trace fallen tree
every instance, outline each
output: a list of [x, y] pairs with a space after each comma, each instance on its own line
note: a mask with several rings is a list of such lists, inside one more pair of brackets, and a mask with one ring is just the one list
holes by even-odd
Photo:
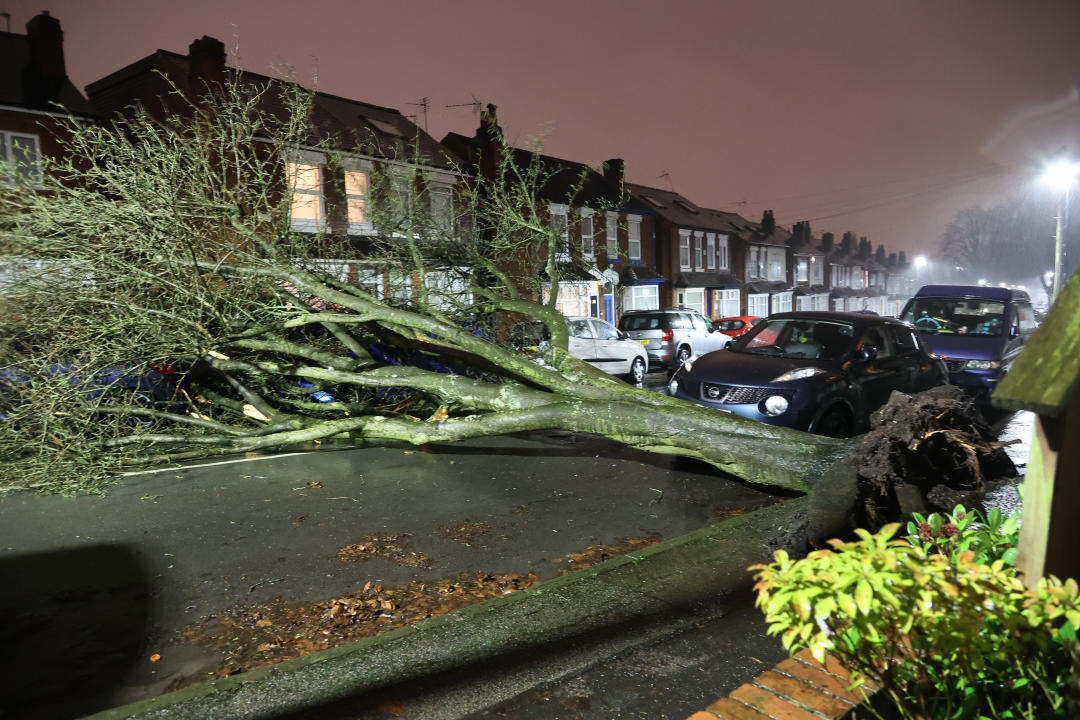
[[[423, 443], [552, 428], [602, 435], [636, 448], [700, 459], [747, 481], [797, 490], [830, 473], [850, 447], [848, 442], [762, 425], [626, 385], [567, 354], [566, 327], [551, 302], [535, 303], [500, 270], [498, 258], [536, 248], [551, 250], [558, 238], [537, 220], [527, 178], [518, 176], [486, 188], [467, 183], [459, 196], [471, 222], [454, 225], [484, 231], [485, 243], [446, 237], [383, 209], [384, 232], [359, 255], [353, 238], [290, 231], [289, 154], [292, 148], [319, 148], [332, 156], [336, 144], [309, 123], [303, 92], [275, 103], [290, 108], [285, 115], [264, 110], [277, 85], [258, 87], [236, 83], [180, 112], [158, 117], [133, 109], [120, 124], [69, 124], [63, 157], [47, 160], [42, 187], [0, 186], [0, 248], [5, 270], [0, 326], [3, 393], [0, 427], [0, 490], [93, 491], [124, 467], [344, 438], [363, 443]], [[371, 258], [413, 277], [446, 264], [449, 248], [455, 268], [470, 261], [471, 302], [448, 293], [437, 301], [421, 282], [407, 295], [374, 292], [344, 280], [326, 258]], [[541, 320], [550, 330], [551, 343], [534, 354], [516, 347], [499, 325], [504, 318]]]

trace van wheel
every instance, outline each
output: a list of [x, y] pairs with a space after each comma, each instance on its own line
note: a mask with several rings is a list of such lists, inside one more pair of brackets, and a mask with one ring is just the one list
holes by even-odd
[[829, 410], [820, 418], [813, 429], [814, 433], [828, 437], [841, 438], [850, 437], [852, 430], [852, 422], [850, 417], [846, 411], [838, 407]]
[[678, 349], [677, 355], [677, 365], [681, 366], [684, 363], [690, 358], [691, 354], [690, 350], [687, 346], [683, 346]]

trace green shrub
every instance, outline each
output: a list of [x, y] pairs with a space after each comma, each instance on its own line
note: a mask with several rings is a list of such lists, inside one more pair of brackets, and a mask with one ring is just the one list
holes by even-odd
[[893, 539], [901, 525], [890, 524], [874, 535], [859, 528], [856, 542], [829, 541], [833, 550], [819, 550], [796, 562], [780, 550], [771, 564], [754, 566], [758, 606], [764, 610], [771, 634], [779, 634], [786, 649], [807, 647], [820, 662], [828, 652], [850, 669], [857, 682], [871, 681], [893, 702], [900, 717], [925, 719], [980, 718], [996, 719], [1065, 717], [1077, 646], [1076, 627], [1080, 625], [1080, 590], [1074, 580], [1042, 579], [1036, 591], [1026, 589], [1014, 568], [1017, 522], [993, 512], [984, 520], [958, 506], [950, 516], [917, 517], [908, 525], [909, 539]]

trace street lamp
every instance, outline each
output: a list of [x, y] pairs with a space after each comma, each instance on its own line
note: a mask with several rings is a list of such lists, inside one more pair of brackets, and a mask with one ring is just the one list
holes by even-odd
[[1063, 241], [1063, 219], [1068, 215], [1070, 191], [1072, 185], [1080, 168], [1077, 163], [1066, 160], [1058, 160], [1046, 168], [1043, 177], [1044, 181], [1062, 190], [1062, 196], [1059, 200], [1058, 214], [1056, 220], [1053, 283], [1049, 305], [1052, 305], [1059, 295], [1061, 283], [1062, 271]]

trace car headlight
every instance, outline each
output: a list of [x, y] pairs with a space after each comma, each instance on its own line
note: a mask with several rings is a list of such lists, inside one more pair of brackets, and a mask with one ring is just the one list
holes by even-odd
[[697, 355], [693, 355], [684, 362], [681, 367], [684, 372], [689, 373], [697, 359], [701, 356]]
[[965, 364], [965, 369], [972, 370], [990, 370], [999, 368], [1002, 364], [998, 361], [994, 360], [968, 360]]
[[826, 371], [820, 368], [814, 367], [803, 367], [783, 374], [775, 378], [770, 382], [774, 383], [805, 379], [816, 375], [825, 373]]
[[778, 394], [768, 396], [761, 404], [761, 409], [766, 415], [773, 416], [777, 416], [785, 412], [788, 408], [790, 403], [787, 397]]

